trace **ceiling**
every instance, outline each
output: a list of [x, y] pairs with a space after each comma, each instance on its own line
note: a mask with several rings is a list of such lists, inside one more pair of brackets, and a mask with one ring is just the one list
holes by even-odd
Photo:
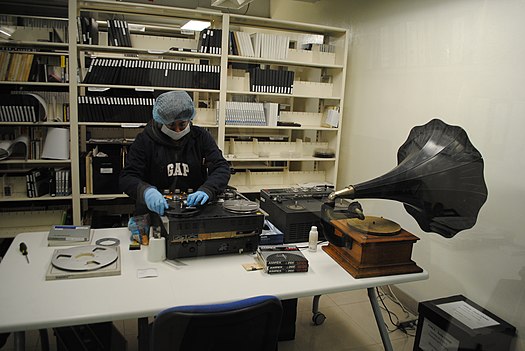
[[[67, 6], [68, 0], [47, 0], [44, 2], [41, 0], [2, 0], [2, 14], [18, 14], [49, 17], [67, 17]], [[187, 8], [194, 8], [213, 9], [219, 11], [262, 17], [269, 17], [270, 11], [270, 0], [256, 0], [238, 10], [223, 9], [211, 6], [211, 0], [201, 0], [197, 1], [191, 0], [128, 0], [126, 1], [137, 3], [144, 3]]]

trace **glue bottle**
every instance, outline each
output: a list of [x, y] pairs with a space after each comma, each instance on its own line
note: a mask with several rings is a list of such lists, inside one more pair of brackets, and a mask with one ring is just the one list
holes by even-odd
[[309, 246], [308, 244], [309, 251], [317, 251], [318, 233], [317, 228], [316, 226], [312, 226], [310, 231], [309, 234]]

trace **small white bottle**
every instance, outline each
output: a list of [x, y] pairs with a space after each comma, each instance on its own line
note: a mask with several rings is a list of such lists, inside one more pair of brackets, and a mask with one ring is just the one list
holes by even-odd
[[309, 251], [317, 251], [318, 233], [317, 228], [316, 226], [312, 226], [310, 231], [309, 234], [309, 246], [308, 244]]

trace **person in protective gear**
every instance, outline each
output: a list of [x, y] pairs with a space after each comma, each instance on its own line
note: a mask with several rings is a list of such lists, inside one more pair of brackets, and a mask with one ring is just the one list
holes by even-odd
[[163, 216], [168, 205], [161, 192], [168, 188], [172, 193], [177, 189], [187, 194], [187, 206], [194, 206], [203, 205], [212, 200], [225, 189], [230, 178], [230, 168], [212, 136], [207, 130], [191, 124], [196, 112], [191, 98], [185, 91], [171, 91], [159, 95], [155, 101], [153, 108], [153, 118], [136, 138], [128, 152], [125, 165], [120, 174], [119, 182], [120, 190], [136, 200], [136, 215], [145, 214], [149, 210]]

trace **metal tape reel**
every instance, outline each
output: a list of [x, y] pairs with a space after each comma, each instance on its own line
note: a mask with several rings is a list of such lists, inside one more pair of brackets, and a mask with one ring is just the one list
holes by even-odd
[[224, 209], [230, 212], [237, 213], [253, 213], [259, 210], [259, 205], [255, 202], [254, 202], [247, 200], [234, 199], [232, 200], [228, 200], [224, 201], [223, 206]]
[[51, 262], [54, 267], [65, 270], [72, 271], [86, 271], [95, 270], [106, 266], [117, 260], [118, 254], [114, 248], [94, 245], [90, 245], [86, 246], [82, 246], [65, 249], [56, 250], [53, 255]]

